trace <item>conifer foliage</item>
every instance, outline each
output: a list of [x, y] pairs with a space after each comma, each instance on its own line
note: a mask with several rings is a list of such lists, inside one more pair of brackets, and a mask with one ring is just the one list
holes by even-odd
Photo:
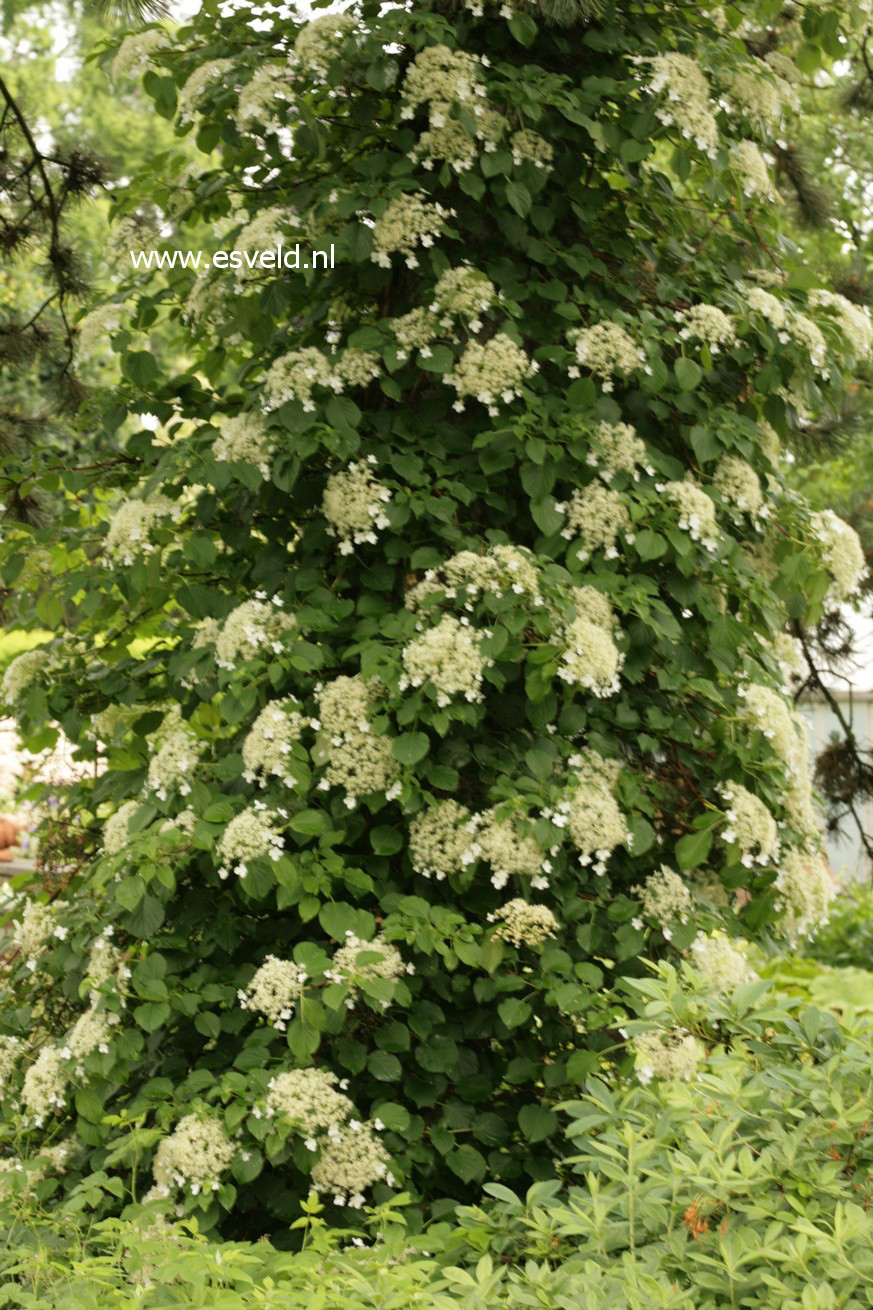
[[[301, 22], [210, 4], [171, 40], [157, 26], [127, 37], [114, 57], [118, 75], [140, 72], [157, 111], [197, 137], [203, 168], [179, 170], [166, 153], [118, 202], [132, 216], [159, 194], [165, 242], [245, 252], [301, 244], [299, 271], [207, 268], [140, 272], [91, 318], [87, 339], [112, 343], [121, 376], [104, 414], [121, 452], [111, 471], [44, 474], [63, 495], [57, 523], [2, 548], [9, 585], [35, 550], [51, 578], [41, 615], [58, 637], [10, 666], [1, 693], [34, 745], [61, 727], [95, 769], [62, 803], [88, 819], [92, 855], [57, 893], [20, 906], [7, 955], [0, 1116], [10, 1149], [33, 1160], [16, 1185], [62, 1189], [98, 1212], [143, 1199], [249, 1235], [287, 1225], [312, 1187], [341, 1211], [404, 1186], [428, 1204], [468, 1195], [484, 1180], [550, 1176], [559, 1103], [623, 1050], [605, 988], [654, 956], [731, 938], [798, 937], [825, 915], [830, 887], [817, 846], [803, 730], [783, 687], [797, 654], [788, 630], [855, 592], [863, 563], [854, 533], [786, 492], [779, 440], [834, 405], [873, 342], [866, 314], [812, 281], [780, 234], [770, 145], [795, 102], [792, 59], [807, 73], [841, 54], [857, 15], [810, 2], [785, 26], [778, 60], [752, 52], [779, 6], [434, 4], [391, 9], [369, 1]], [[158, 320], [180, 335], [182, 362], [171, 376], [148, 337]], [[309, 251], [334, 247], [332, 267], [306, 267]]]

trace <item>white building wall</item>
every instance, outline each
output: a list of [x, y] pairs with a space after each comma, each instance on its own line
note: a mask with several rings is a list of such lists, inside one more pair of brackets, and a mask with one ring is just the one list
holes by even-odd
[[[854, 822], [850, 815], [843, 825], [844, 831], [839, 838], [827, 837], [825, 841], [826, 850], [832, 869], [840, 881], [860, 880], [869, 882], [873, 875]], [[842, 740], [844, 734], [833, 711], [825, 701], [806, 700], [797, 705], [810, 729], [810, 757], [812, 762], [835, 734]], [[833, 691], [847, 722], [851, 723], [859, 745], [873, 748], [873, 694], [866, 692], [850, 696], [843, 691]], [[856, 808], [868, 834], [873, 835], [873, 799], [858, 804]]]

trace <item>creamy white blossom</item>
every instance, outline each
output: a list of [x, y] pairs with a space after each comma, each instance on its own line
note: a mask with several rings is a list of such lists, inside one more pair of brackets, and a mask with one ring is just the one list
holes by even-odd
[[390, 525], [385, 509], [391, 500], [391, 492], [374, 477], [369, 463], [363, 460], [352, 463], [345, 469], [333, 474], [327, 479], [321, 508], [328, 523], [328, 531], [340, 541], [340, 554], [351, 554], [356, 544], [377, 544], [377, 531], [382, 531]]
[[306, 971], [294, 961], [286, 960], [271, 954], [257, 970], [246, 989], [238, 991], [238, 998], [241, 1008], [263, 1014], [272, 1026], [279, 1031], [285, 1031], [301, 999], [307, 976]]

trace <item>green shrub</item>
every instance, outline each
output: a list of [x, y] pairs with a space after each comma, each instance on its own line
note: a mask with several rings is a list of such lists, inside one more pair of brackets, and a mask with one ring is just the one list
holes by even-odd
[[658, 977], [633, 984], [639, 1018], [626, 1024], [633, 1044], [646, 1032], [683, 1031], [701, 1043], [701, 1063], [690, 1080], [664, 1079], [614, 1086], [592, 1079], [583, 1098], [566, 1104], [572, 1153], [563, 1161], [565, 1180], [520, 1200], [500, 1184], [486, 1188], [497, 1204], [459, 1212], [473, 1242], [516, 1263], [526, 1258], [589, 1259], [605, 1268], [628, 1258], [678, 1289], [697, 1310], [734, 1306], [810, 1310], [873, 1305], [873, 1079], [873, 1029], [867, 1024], [840, 1025], [833, 1016], [790, 998], [768, 995], [766, 982], [743, 985], [727, 1000], [705, 998], [665, 966]]
[[[864, 318], [820, 288], [780, 239], [764, 148], [777, 130], [754, 107], [779, 89], [738, 26], [770, 42], [772, 0], [735, 6], [569, 3], [384, 6], [364, 0], [351, 11], [255, 33], [247, 11], [208, 4], [167, 43], [154, 30], [126, 44], [122, 64], [149, 63], [143, 84], [159, 113], [197, 140], [201, 169], [167, 151], [118, 198], [119, 215], [155, 212], [180, 243], [208, 247], [212, 268], [138, 271], [79, 337], [111, 339], [122, 381], [98, 412], [119, 453], [95, 469], [46, 467], [38, 448], [6, 476], [57, 493], [57, 519], [32, 533], [35, 552], [62, 541], [65, 565], [43, 588], [35, 612], [58, 636], [8, 666], [1, 690], [34, 747], [62, 728], [94, 770], [65, 803], [92, 816], [89, 857], [64, 870], [65, 894], [20, 907], [3, 959], [0, 1132], [8, 1166], [23, 1158], [35, 1193], [104, 1217], [145, 1196], [230, 1237], [285, 1233], [314, 1184], [342, 1223], [348, 1209], [407, 1184], [425, 1209], [475, 1197], [486, 1177], [521, 1187], [552, 1176], [560, 1143], [557, 1106], [615, 1055], [610, 987], [643, 971], [641, 958], [712, 942], [713, 968], [728, 936], [804, 935], [823, 915], [831, 888], [816, 850], [803, 729], [782, 684], [794, 651], [787, 627], [853, 595], [863, 562], [852, 532], [785, 491], [779, 439], [836, 404], [872, 339]], [[812, 0], [784, 38], [808, 75], [846, 53], [841, 34], [861, 13]], [[215, 268], [216, 246], [287, 248], [302, 231], [336, 261], [284, 277]], [[157, 324], [179, 342], [178, 373], [164, 376], [149, 337]], [[0, 546], [2, 583], [12, 589], [25, 564], [20, 533]], [[728, 112], [725, 94], [752, 79], [750, 102]], [[668, 1058], [693, 1060], [696, 1047], [679, 1042]]]

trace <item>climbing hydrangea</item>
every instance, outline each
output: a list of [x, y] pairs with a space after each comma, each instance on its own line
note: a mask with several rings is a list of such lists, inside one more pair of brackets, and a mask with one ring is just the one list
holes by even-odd
[[316, 1136], [326, 1132], [333, 1139], [339, 1135], [339, 1128], [354, 1114], [354, 1106], [347, 1096], [336, 1090], [339, 1080], [332, 1072], [317, 1068], [303, 1068], [280, 1073], [270, 1080], [266, 1100], [268, 1114], [281, 1116], [291, 1124], [296, 1131], [308, 1139], [307, 1144], [313, 1151], [317, 1148]]
[[[407, 968], [397, 948], [386, 942], [381, 935], [370, 941], [363, 940], [351, 931], [347, 931], [344, 942], [335, 952], [329, 970], [325, 970], [325, 978], [336, 983], [344, 983], [348, 989], [347, 1007], [352, 1008], [359, 997], [363, 983], [374, 980], [396, 980], [407, 972]], [[382, 1004], [387, 1008], [388, 1001]]]
[[453, 370], [444, 380], [456, 390], [458, 398], [452, 407], [459, 412], [463, 412], [465, 399], [473, 398], [485, 405], [492, 416], [499, 414], [499, 403], [507, 404], [522, 395], [521, 384], [538, 371], [539, 366], [506, 334], [500, 333], [483, 344], [476, 341], [469, 342]]
[[246, 990], [240, 989], [237, 994], [242, 1009], [263, 1013], [272, 1026], [279, 1031], [285, 1031], [301, 998], [307, 977], [306, 971], [294, 962], [268, 955], [265, 961], [255, 973]]
[[828, 907], [836, 891], [835, 884], [821, 855], [817, 853], [808, 853], [792, 847], [783, 852], [775, 885], [778, 895], [778, 906], [783, 914], [782, 925], [787, 937], [794, 942], [802, 937], [811, 937], [816, 929], [826, 923]]
[[219, 845], [219, 852], [223, 863], [219, 871], [220, 878], [227, 878], [231, 870], [241, 878], [247, 877], [249, 863], [266, 856], [275, 861], [279, 859], [284, 845], [283, 839], [276, 826], [277, 816], [257, 803], [253, 806], [244, 809], [229, 822], [222, 835]]
[[693, 142], [705, 154], [714, 157], [718, 147], [719, 135], [710, 94], [709, 84], [698, 63], [691, 57], [672, 51], [637, 60], [641, 65], [650, 67], [647, 86], [654, 95], [664, 94], [656, 111], [658, 119], [666, 126], [676, 126], [683, 137]]
[[496, 807], [476, 817], [476, 836], [465, 856], [466, 861], [481, 859], [491, 865], [491, 884], [499, 890], [505, 887], [510, 877], [529, 878], [533, 889], [548, 888], [547, 860], [534, 835], [520, 831], [513, 817], [499, 817]]
[[633, 1047], [636, 1057], [636, 1071], [639, 1081], [645, 1085], [651, 1082], [653, 1078], [676, 1081], [680, 1080], [689, 1081], [695, 1075], [705, 1053], [701, 1044], [689, 1031], [679, 1028], [671, 1028], [638, 1034], [633, 1040]]
[[757, 974], [742, 951], [722, 933], [715, 932], [710, 934], [698, 934], [691, 946], [691, 964], [703, 979], [707, 987], [715, 993], [729, 995], [737, 987], [756, 980]]
[[319, 1158], [312, 1170], [311, 1181], [317, 1191], [330, 1193], [335, 1204], [359, 1208], [365, 1202], [364, 1192], [376, 1182], [384, 1178], [390, 1182], [388, 1167], [390, 1157], [370, 1125], [352, 1121], [334, 1137], [329, 1138], [321, 1150]]
[[438, 203], [426, 201], [420, 194], [407, 194], [390, 201], [384, 213], [375, 223], [373, 229], [373, 252], [370, 258], [376, 263], [387, 268], [391, 267], [391, 255], [396, 253], [404, 256], [407, 268], [416, 268], [419, 263], [414, 252], [417, 246], [428, 248], [433, 245], [435, 237], [443, 231], [450, 212]]
[[259, 780], [261, 786], [265, 787], [270, 777], [278, 777], [289, 786], [294, 787], [296, 781], [290, 758], [293, 744], [299, 740], [306, 721], [298, 711], [298, 702], [291, 696], [267, 704], [255, 720], [243, 743], [242, 752], [246, 781]]
[[377, 530], [382, 531], [390, 525], [384, 508], [391, 500], [391, 492], [376, 480], [367, 461], [357, 461], [328, 478], [322, 504], [323, 513], [328, 522], [328, 531], [340, 541], [340, 554], [351, 554], [356, 544], [377, 543]]
[[313, 726], [324, 730], [327, 762], [324, 776], [318, 786], [324, 791], [334, 786], [341, 787], [346, 794], [346, 805], [351, 809], [355, 808], [359, 797], [383, 792], [392, 800], [399, 790], [400, 767], [394, 756], [390, 737], [375, 732], [369, 720], [378, 698], [378, 684], [356, 677], [342, 676], [316, 690], [320, 715]]
[[602, 380], [603, 391], [610, 393], [613, 389], [613, 380], [616, 375], [630, 374], [646, 367], [646, 357], [624, 328], [616, 322], [605, 321], [581, 330], [576, 336], [575, 349], [578, 364], [585, 367]]
[[726, 843], [738, 846], [742, 853], [741, 862], [748, 868], [755, 863], [767, 865], [778, 858], [780, 846], [775, 819], [761, 800], [738, 783], [722, 789], [722, 797], [727, 807], [726, 816], [729, 826], [722, 831], [722, 838]]
[[236, 416], [224, 416], [218, 422], [220, 435], [213, 444], [213, 452], [217, 460], [232, 462], [244, 461], [255, 466], [266, 480], [271, 474], [270, 448], [272, 444], [261, 419], [255, 413], [247, 412]]
[[822, 546], [824, 563], [833, 580], [828, 594], [830, 599], [838, 603], [848, 600], [856, 594], [867, 573], [866, 559], [858, 535], [853, 528], [829, 509], [812, 515], [813, 530]]
[[177, 1189], [189, 1190], [194, 1197], [202, 1191], [218, 1189], [220, 1177], [230, 1165], [235, 1153], [234, 1145], [229, 1141], [219, 1120], [214, 1117], [201, 1118], [194, 1114], [189, 1114], [180, 1120], [171, 1134], [161, 1140], [155, 1153], [152, 1170], [158, 1196], [167, 1197]]
[[623, 533], [627, 538], [631, 523], [630, 513], [621, 492], [595, 484], [580, 490], [575, 490], [568, 505], [556, 504], [555, 509], [566, 515], [566, 524], [561, 533], [566, 539], [581, 538], [576, 551], [579, 560], [585, 561], [597, 550], [603, 550], [607, 559], [617, 558], [619, 533]]
[[409, 831], [410, 856], [415, 869], [426, 877], [434, 877], [439, 880], [462, 871], [469, 860], [469, 852], [475, 828], [470, 810], [451, 799], [422, 810], [413, 818]]
[[295, 617], [282, 611], [281, 601], [277, 599], [272, 603], [256, 599], [246, 601], [233, 610], [224, 621], [215, 642], [216, 662], [221, 669], [234, 670], [238, 662], [279, 653], [284, 649], [283, 637], [297, 625]]
[[500, 925], [494, 932], [494, 937], [508, 942], [518, 948], [525, 946], [536, 948], [557, 935], [560, 926], [553, 913], [545, 905], [531, 904], [520, 898], [516, 898], [504, 905], [489, 918], [501, 921]]
[[644, 884], [632, 888], [633, 893], [639, 897], [642, 914], [658, 926], [667, 940], [671, 939], [673, 927], [677, 922], [683, 924], [687, 922], [694, 903], [689, 889], [677, 873], [664, 864], [644, 882]]
[[25, 651], [13, 658], [6, 669], [0, 684], [0, 697], [6, 704], [13, 705], [17, 703], [33, 684], [37, 677], [45, 671], [50, 661], [50, 651], [40, 648]]
[[713, 355], [718, 354], [722, 346], [729, 347], [735, 343], [736, 337], [733, 325], [727, 314], [715, 305], [699, 304], [679, 312], [677, 316], [681, 324], [679, 338], [684, 341], [696, 340], [708, 346]]
[[404, 647], [402, 657], [405, 676], [401, 683], [401, 690], [406, 686], [420, 687], [428, 683], [435, 689], [438, 706], [448, 706], [456, 695], [462, 695], [469, 702], [481, 701], [482, 697], [481, 685], [488, 662], [481, 652], [478, 636], [454, 616], [444, 615], [436, 626], [429, 629]]

